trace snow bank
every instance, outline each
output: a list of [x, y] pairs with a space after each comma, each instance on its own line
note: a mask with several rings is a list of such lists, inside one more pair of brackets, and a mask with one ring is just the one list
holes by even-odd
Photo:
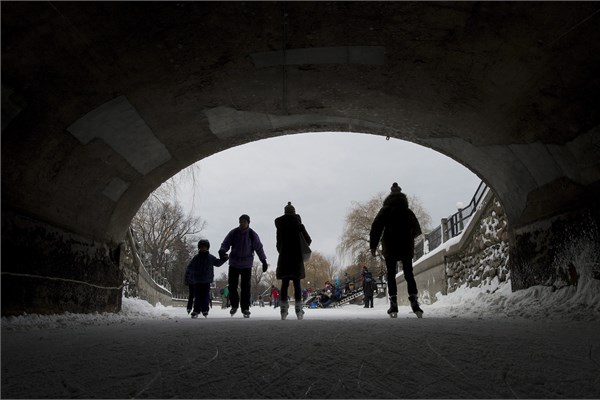
[[494, 318], [519, 317], [530, 319], [561, 319], [594, 321], [600, 319], [600, 280], [581, 278], [578, 287], [570, 286], [559, 289], [549, 286], [536, 286], [523, 290], [512, 292], [510, 286], [510, 282], [499, 284], [495, 277], [491, 285], [484, 289], [478, 288], [469, 288], [464, 286], [447, 296], [436, 294], [438, 301], [427, 307], [431, 314], [438, 316], [461, 317]]
[[45, 329], [70, 327], [90, 325], [107, 325], [115, 323], [124, 323], [137, 320], [159, 319], [172, 318], [173, 307], [166, 307], [159, 304], [155, 307], [148, 303], [147, 301], [135, 298], [122, 298], [122, 310], [118, 313], [100, 313], [80, 314], [70, 313], [46, 315], [32, 314], [26, 314], [18, 316], [2, 317], [1, 324], [2, 330]]

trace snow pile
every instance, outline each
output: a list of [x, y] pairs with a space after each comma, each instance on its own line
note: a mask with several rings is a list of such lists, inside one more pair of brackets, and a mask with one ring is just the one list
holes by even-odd
[[18, 330], [64, 328], [73, 327], [84, 325], [107, 325], [115, 323], [123, 323], [134, 322], [138, 320], [159, 319], [172, 318], [172, 309], [175, 307], [166, 307], [158, 303], [156, 307], [152, 306], [147, 301], [135, 298], [122, 298], [122, 310], [118, 313], [101, 313], [79, 314], [67, 312], [63, 314], [42, 315], [36, 314], [26, 314], [18, 316], [2, 317], [1, 324], [2, 330]]
[[600, 281], [595, 279], [586, 279], [582, 276], [577, 287], [569, 286], [558, 289], [551, 286], [534, 286], [520, 291], [512, 292], [510, 282], [500, 283], [495, 277], [491, 285], [484, 288], [469, 288], [465, 285], [448, 295], [436, 294], [438, 301], [431, 305], [427, 306], [430, 315], [452, 317], [501, 318], [512, 317], [520, 317], [530, 319], [562, 319], [591, 321], [600, 320]]

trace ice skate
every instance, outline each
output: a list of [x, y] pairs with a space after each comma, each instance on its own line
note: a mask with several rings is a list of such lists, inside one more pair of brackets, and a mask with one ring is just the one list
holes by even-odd
[[295, 309], [296, 315], [298, 320], [302, 320], [305, 312], [303, 310], [303, 306], [302, 302], [297, 302], [295, 305]]
[[392, 296], [394, 297], [390, 297], [390, 307], [387, 312], [391, 318], [397, 318], [398, 314], [398, 307], [397, 300], [396, 296]]
[[198, 317], [198, 313], [194, 312], [191, 313], [191, 318], [193, 319], [197, 319]]
[[412, 311], [416, 314], [418, 318], [422, 318], [423, 316], [423, 311], [420, 307], [417, 298], [417, 296], [413, 295], [412, 295], [408, 297], [411, 305]]
[[280, 304], [280, 308], [281, 320], [286, 320], [286, 319], [288, 315], [289, 304], [286, 302], [281, 302]]
[[237, 308], [232, 307], [230, 311], [230, 315], [232, 316], [237, 312]]
[[250, 318], [250, 314], [252, 313], [248, 310], [243, 310], [242, 313], [245, 319], [246, 318]]
[[206, 319], [208, 316], [208, 312], [203, 312], [202, 314]]

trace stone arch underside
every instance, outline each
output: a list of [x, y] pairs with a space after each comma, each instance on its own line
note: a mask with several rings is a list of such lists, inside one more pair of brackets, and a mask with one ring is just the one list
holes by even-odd
[[584, 224], [590, 214], [597, 224], [600, 174], [599, 88], [600, 53], [597, 4], [591, 3], [409, 3], [403, 2], [361, 3], [211, 3], [14, 3], [2, 4], [2, 231], [3, 313], [114, 310], [119, 308], [118, 245], [133, 215], [150, 192], [175, 173], [201, 159], [236, 145], [275, 136], [316, 131], [361, 132], [408, 140], [442, 152], [471, 169], [491, 186], [505, 207], [511, 226], [511, 260], [517, 288], [539, 283], [547, 274], [555, 243], [564, 239], [568, 223]]

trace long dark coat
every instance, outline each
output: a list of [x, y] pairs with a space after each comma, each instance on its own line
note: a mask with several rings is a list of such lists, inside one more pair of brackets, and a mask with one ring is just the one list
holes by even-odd
[[305, 272], [300, 245], [300, 234], [301, 232], [309, 245], [312, 241], [304, 226], [301, 222], [300, 216], [296, 214], [285, 214], [275, 219], [276, 233], [276, 247], [279, 254], [276, 272], [276, 278], [279, 279], [287, 278], [292, 279], [305, 279]]
[[413, 257], [414, 253], [414, 238], [421, 234], [421, 230], [420, 225], [415, 215], [408, 207], [408, 201], [404, 193], [395, 193], [389, 195], [384, 201], [383, 206], [378, 213], [371, 226], [370, 239], [370, 249], [377, 248], [380, 238], [382, 242], [383, 254], [386, 260], [399, 260], [404, 257]]

